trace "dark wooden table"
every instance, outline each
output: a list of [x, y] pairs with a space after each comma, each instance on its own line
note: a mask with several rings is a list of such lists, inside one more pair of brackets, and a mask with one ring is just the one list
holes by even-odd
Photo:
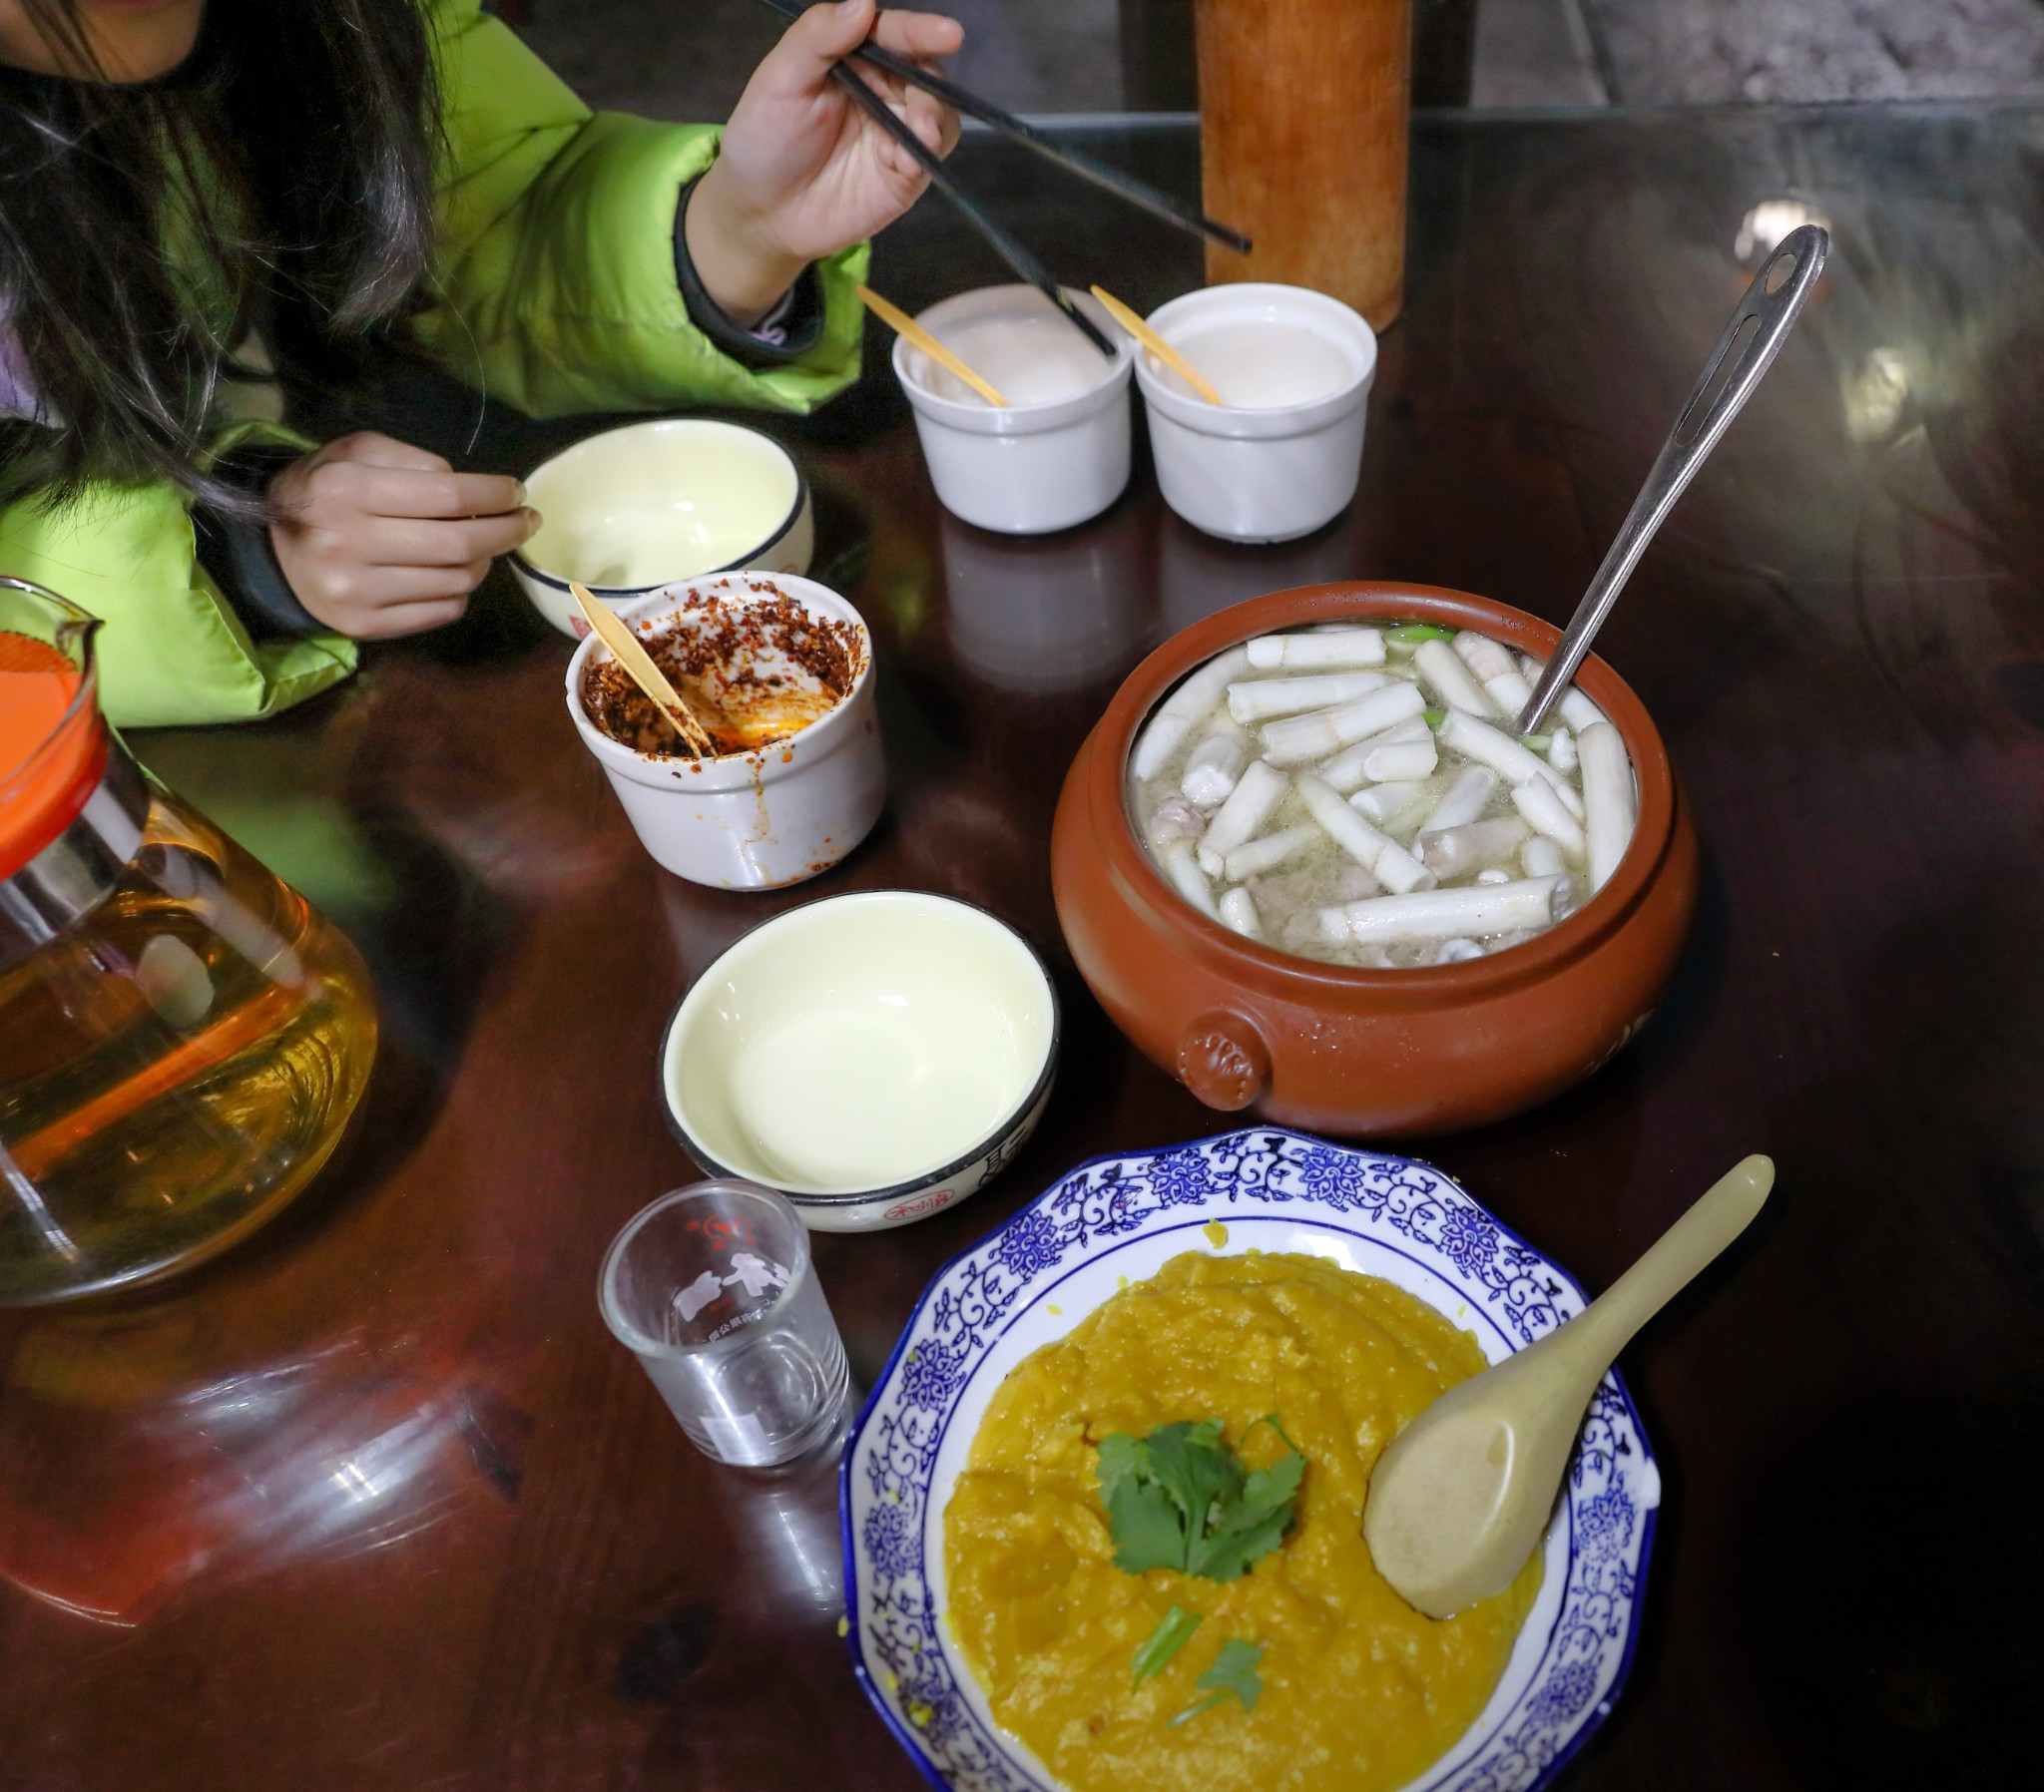
[[[854, 596], [876, 633], [892, 801], [877, 836], [833, 875], [771, 897], [710, 893], [655, 870], [561, 712], [565, 648], [497, 586], [461, 630], [377, 654], [351, 686], [263, 727], [142, 735], [143, 757], [342, 919], [375, 964], [387, 1042], [361, 1137], [299, 1207], [227, 1261], [150, 1299], [0, 1323], [0, 1785], [10, 1791], [872, 1787], [917, 1783], [856, 1691], [837, 1639], [834, 1493], [826, 1466], [773, 1479], [723, 1472], [695, 1454], [595, 1311], [599, 1253], [630, 1212], [692, 1174], [654, 1103], [654, 1043], [689, 979], [753, 921], [831, 890], [901, 884], [954, 892], [1008, 915], [1061, 967], [1070, 1038], [1048, 1121], [994, 1188], [909, 1230], [816, 1245], [857, 1376], [872, 1375], [930, 1271], [1086, 1155], [1203, 1135], [1227, 1125], [1131, 1053], [1070, 975], [1050, 900], [1045, 840], [1065, 763], [1127, 667], [1173, 628], [1248, 594], [1335, 576], [1405, 577], [1488, 593], [1560, 619], [1589, 576], [1746, 273], [1734, 249], [1744, 214], [1768, 199], [1807, 202], [1835, 230], [1831, 272], [1773, 374], [1646, 560], [1602, 645], [1657, 714], [1695, 802], [1709, 857], [1703, 917], [1675, 988], [1642, 1039], [1586, 1086], [1517, 1121], [1421, 1148], [1593, 1286], [1603, 1286], [1725, 1165], [1752, 1148], [1778, 1156], [1782, 1186], [1762, 1224], [1626, 1360], [1668, 1476], [1642, 1647], [1629, 1691], [1569, 1780], [1580, 1788], [1911, 1787], [2013, 1782], [2044, 1669], [2044, 113], [1872, 108], [1418, 122], [1407, 313], [1384, 338], [1359, 503], [1318, 538], [1266, 552], [1219, 547], [1163, 513], [1146, 468], [1115, 512], [1069, 537], [1015, 543], [966, 530], [937, 511], [901, 404], [882, 376], [790, 436], [821, 493], [820, 576]], [[1198, 250], [974, 138], [959, 161], [1061, 271], [1149, 305], [1194, 282]], [[875, 282], [911, 306], [999, 271], [928, 204], [882, 242]], [[384, 422], [459, 440], [468, 424], [440, 387], [407, 375], [384, 397]], [[1196, 164], [1189, 132], [1161, 127], [1101, 147], [1184, 187]], [[488, 416], [470, 458], [517, 467], [586, 423], [523, 429]]]

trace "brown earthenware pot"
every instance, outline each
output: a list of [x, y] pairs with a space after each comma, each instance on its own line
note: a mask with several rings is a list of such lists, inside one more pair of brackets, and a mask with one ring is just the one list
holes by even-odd
[[1359, 970], [1297, 957], [1240, 937], [1183, 901], [1149, 859], [1130, 818], [1124, 770], [1135, 736], [1154, 706], [1185, 674], [1228, 647], [1274, 631], [1337, 621], [1400, 617], [1480, 631], [1544, 660], [1561, 639], [1554, 626], [1484, 598], [1437, 588], [1351, 582], [1299, 588], [1230, 607], [1173, 637], [1133, 672], [1077, 754], [1061, 794], [1053, 835], [1053, 885], [1060, 921], [1080, 972], [1112, 1018], [1144, 1053], [1209, 1105], [1326, 1133], [1385, 1137], [1454, 1130], [1497, 1120], [1550, 1098], [1600, 1067], [1641, 1028], [1671, 977], [1694, 914], [1698, 880], [1697, 836], [1658, 732], [1636, 695], [1601, 659], [1586, 660], [1576, 683], [1618, 725], [1635, 765], [1641, 806], [1634, 841], [1617, 871], [1595, 898], [1538, 939], [1494, 956], [1431, 968]]

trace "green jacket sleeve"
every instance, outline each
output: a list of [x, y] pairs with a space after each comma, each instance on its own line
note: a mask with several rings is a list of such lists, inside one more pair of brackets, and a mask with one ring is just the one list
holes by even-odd
[[[33, 581], [79, 605], [106, 624], [97, 639], [103, 708], [117, 727], [254, 720], [273, 713], [345, 677], [356, 666], [355, 644], [335, 634], [255, 643], [213, 580], [197, 562], [192, 520], [182, 492], [167, 481], [136, 486], [94, 485], [76, 505], [52, 509], [34, 492], [0, 512], [0, 572]], [[244, 425], [232, 432], [223, 448], [263, 427]]]
[[754, 371], [725, 356], [690, 322], [673, 266], [673, 227], [681, 190], [713, 161], [719, 132], [713, 127], [664, 124], [616, 113], [592, 113], [500, 22], [479, 13], [480, 0], [430, 0], [450, 161], [439, 221], [441, 249], [428, 307], [414, 324], [420, 344], [454, 374], [534, 415], [711, 403], [804, 412], [856, 377], [863, 315], [851, 285], [864, 277], [868, 248], [860, 243], [821, 264], [825, 319], [820, 341], [801, 361]]

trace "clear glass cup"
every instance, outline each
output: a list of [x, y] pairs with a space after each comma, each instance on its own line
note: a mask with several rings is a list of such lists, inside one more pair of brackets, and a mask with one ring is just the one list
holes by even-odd
[[828, 1439], [842, 1414], [848, 1388], [847, 1361], [826, 1300], [813, 1272], [806, 1232], [790, 1203], [770, 1189], [727, 1178], [672, 1191], [641, 1211], [613, 1241], [601, 1271], [601, 1313], [615, 1336], [635, 1353], [695, 1447], [717, 1461], [758, 1468], [791, 1461]]

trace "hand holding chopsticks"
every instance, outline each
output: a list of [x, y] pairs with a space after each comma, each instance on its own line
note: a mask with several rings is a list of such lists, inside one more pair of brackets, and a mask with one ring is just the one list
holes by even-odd
[[[869, 40], [852, 53], [854, 58], [902, 79], [1074, 174], [1187, 230], [1247, 254], [1253, 247], [1250, 237], [1204, 215], [1197, 209], [1075, 149], [1024, 120], [966, 90], [935, 71], [923, 69]], [[789, 21], [799, 17], [802, 9], [794, 0], [763, 0]]]
[[[1078, 152], [1035, 127], [869, 39], [852, 50], [851, 57], [930, 94], [1071, 171], [1187, 230], [1213, 238], [1247, 253], [1250, 240], [1178, 200]], [[1078, 308], [1029, 251], [951, 181], [938, 158], [844, 60], [833, 65], [832, 76], [880, 129], [888, 134], [1021, 277], [1044, 293], [1103, 355], [1113, 358], [1118, 351], [1109, 337]], [[762, 0], [784, 18], [798, 21], [803, 9], [794, 0]]]
[[[869, 121], [858, 101], [831, 73], [876, 23], [872, 0], [861, 0], [849, 9], [814, 6], [783, 34], [755, 72], [725, 128], [715, 158], [690, 188], [682, 223], [687, 253], [708, 297], [740, 328], [754, 328], [811, 264], [874, 234], [910, 207], [926, 185], [921, 163], [889, 131]], [[957, 115], [923, 91], [904, 89], [890, 75], [875, 76], [892, 123], [940, 158], [956, 142]], [[890, 12], [877, 25], [889, 48], [916, 62], [947, 54], [962, 41], [957, 22], [934, 14]]]
[[1036, 286], [1104, 355], [1113, 360], [1118, 352], [1114, 344], [1051, 278], [1036, 258], [951, 181], [941, 162], [845, 61], [833, 65], [832, 75], [854, 100], [921, 168], [934, 188], [943, 193], [1024, 280]]

